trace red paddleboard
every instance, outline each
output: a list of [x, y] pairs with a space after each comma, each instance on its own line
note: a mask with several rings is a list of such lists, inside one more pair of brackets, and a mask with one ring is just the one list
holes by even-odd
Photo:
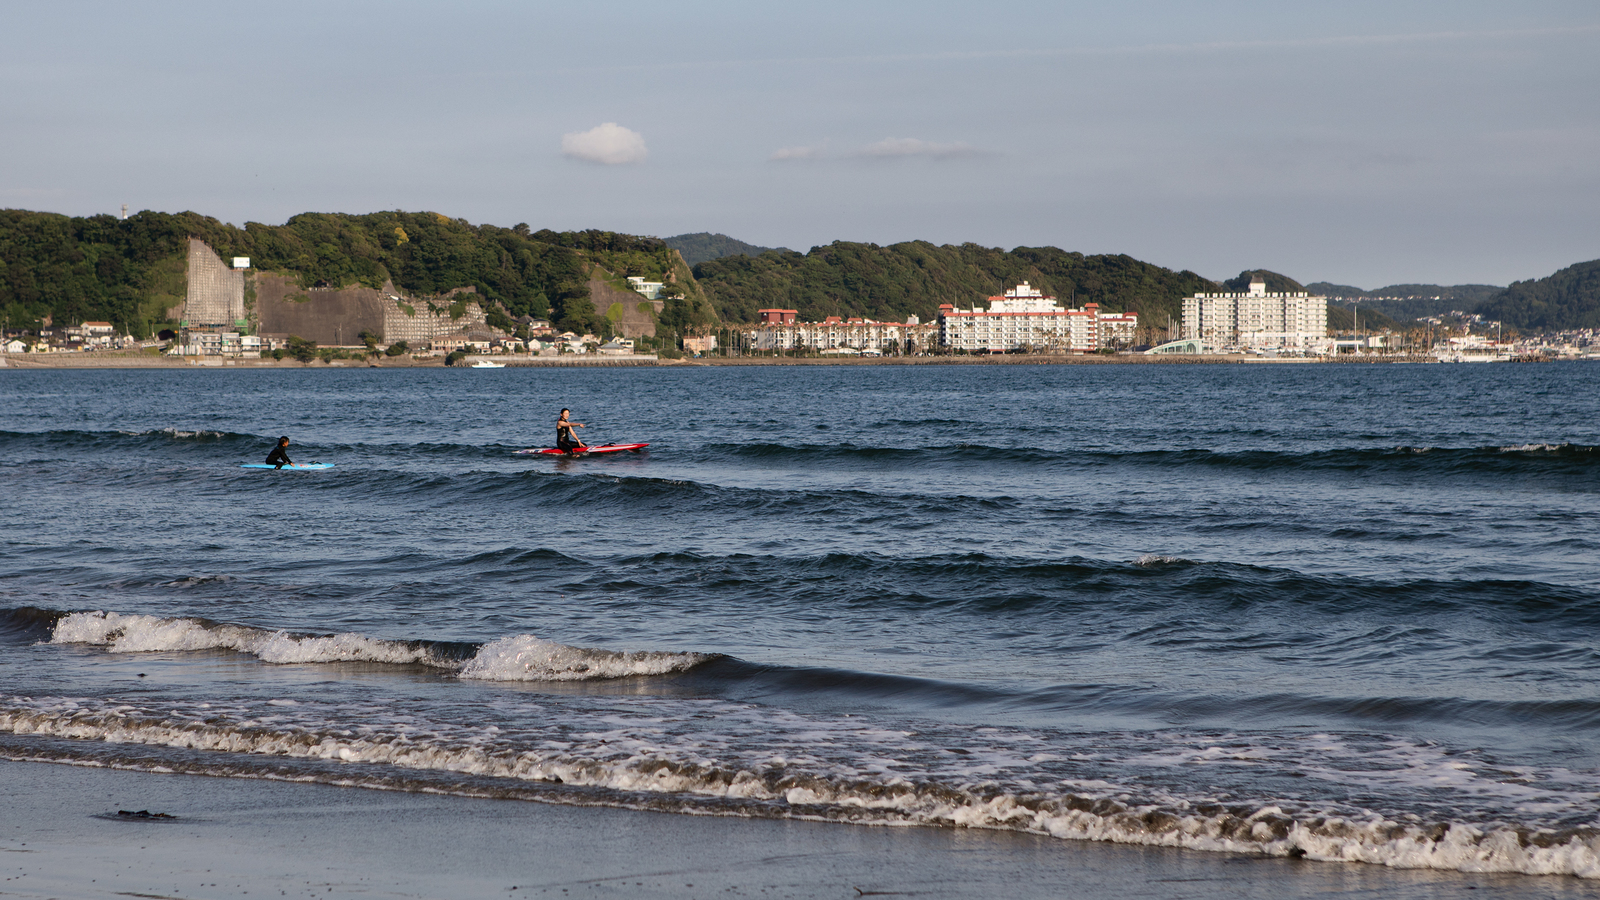
[[[624, 451], [639, 452], [650, 445], [646, 443], [628, 443], [622, 444], [610, 443], [601, 445], [592, 445], [578, 450], [572, 455], [579, 456], [585, 456], [615, 453]], [[516, 455], [538, 455], [567, 456], [567, 452], [557, 448], [531, 448], [515, 451]]]

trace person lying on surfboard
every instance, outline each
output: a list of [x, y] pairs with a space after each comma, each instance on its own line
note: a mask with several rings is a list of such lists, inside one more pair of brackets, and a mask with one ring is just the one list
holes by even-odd
[[290, 440], [287, 436], [279, 437], [277, 444], [266, 459], [266, 464], [273, 465], [279, 470], [286, 465], [292, 465], [292, 462], [288, 456], [286, 450]]
[[580, 451], [589, 449], [585, 444], [576, 438], [573, 428], [584, 428], [585, 424], [569, 421], [570, 410], [564, 407], [560, 412], [557, 422], [557, 448], [569, 455], [575, 455]]

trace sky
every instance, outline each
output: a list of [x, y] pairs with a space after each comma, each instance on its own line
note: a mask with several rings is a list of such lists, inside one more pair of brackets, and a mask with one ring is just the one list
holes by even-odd
[[1025, 2], [524, 2], [85, 2], [0, 2], [0, 206], [72, 214], [193, 210], [232, 223], [280, 223], [300, 212], [436, 211], [476, 223], [666, 235], [705, 231], [802, 251], [837, 240], [1059, 247], [1086, 253], [1117, 253], [1220, 280], [1254, 268], [1370, 289], [1394, 283], [1510, 284], [1600, 256], [1600, 4], [1589, 0], [1398, 0], [1307, 3], [1152, 0]]

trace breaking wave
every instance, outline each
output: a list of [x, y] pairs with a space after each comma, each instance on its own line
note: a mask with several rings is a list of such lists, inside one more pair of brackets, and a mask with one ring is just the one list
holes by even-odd
[[103, 647], [114, 653], [169, 651], [234, 650], [273, 664], [364, 662], [396, 665], [421, 665], [450, 671], [463, 678], [493, 681], [575, 681], [657, 675], [686, 671], [717, 657], [709, 654], [662, 652], [627, 652], [573, 647], [525, 635], [508, 636], [485, 644], [386, 640], [359, 634], [309, 635], [189, 618], [95, 611], [66, 613], [54, 624], [49, 641], [58, 644], [85, 644]]
[[[708, 701], [692, 702], [677, 713], [678, 718], [717, 719], [723, 733], [682, 733], [668, 715], [637, 722], [615, 709], [592, 712], [587, 720], [552, 722], [536, 733], [395, 715], [366, 720], [312, 703], [263, 701], [230, 711], [208, 704], [169, 704], [166, 710], [89, 699], [0, 697], [0, 734], [28, 737], [29, 742], [0, 741], [0, 756], [244, 777], [282, 777], [365, 786], [690, 812], [848, 822], [1007, 830], [1061, 838], [1419, 868], [1600, 878], [1600, 833], [1590, 826], [1541, 828], [1502, 823], [1397, 817], [1347, 804], [1322, 805], [1273, 799], [1227, 801], [1173, 795], [1098, 780], [1049, 777], [1049, 766], [1061, 758], [1031, 735], [986, 729], [987, 747], [970, 751], [911, 732], [884, 730], [857, 719], [809, 719]], [[212, 756], [137, 759], [129, 744]], [[267, 775], [251, 758], [310, 763]], [[1445, 770], [1462, 766], [1441, 756], [1430, 764]]]

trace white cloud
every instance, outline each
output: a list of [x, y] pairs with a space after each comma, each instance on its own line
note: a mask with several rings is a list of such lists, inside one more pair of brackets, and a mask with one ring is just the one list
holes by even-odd
[[824, 149], [817, 147], [785, 147], [774, 151], [768, 159], [772, 161], [805, 160], [819, 159], [824, 156]]
[[944, 159], [982, 155], [982, 151], [964, 143], [936, 143], [913, 138], [886, 138], [863, 148], [858, 155], [863, 157], [885, 159], [889, 158], [920, 157], [936, 159]]
[[642, 162], [648, 154], [643, 137], [637, 132], [614, 123], [605, 123], [588, 131], [563, 134], [561, 143], [563, 155], [573, 158], [606, 165], [620, 165]]

